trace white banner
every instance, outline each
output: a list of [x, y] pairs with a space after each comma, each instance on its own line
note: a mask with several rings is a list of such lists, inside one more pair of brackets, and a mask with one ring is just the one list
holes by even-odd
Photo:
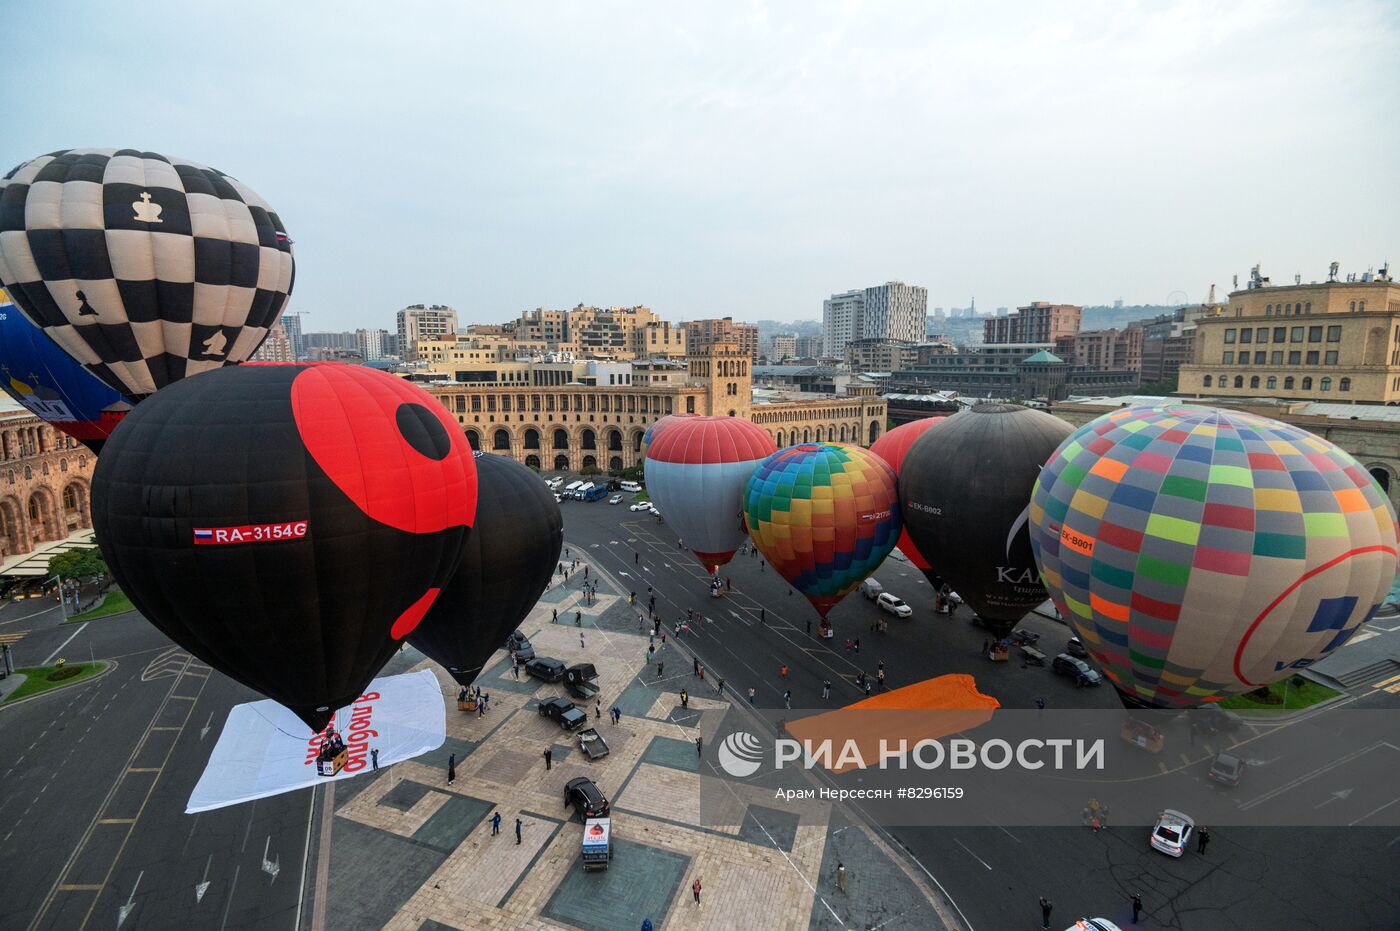
[[317, 775], [316, 762], [322, 735], [306, 739], [306, 725], [287, 709], [270, 699], [233, 706], [208, 764], [187, 804], [186, 813], [201, 812], [305, 788], [327, 780], [348, 778], [372, 769], [371, 750], [377, 750], [380, 768], [410, 759], [440, 747], [445, 741], [445, 705], [438, 679], [430, 668], [417, 673], [377, 678], [352, 705], [337, 711], [331, 725], [345, 741], [349, 760], [337, 775], [326, 777]]

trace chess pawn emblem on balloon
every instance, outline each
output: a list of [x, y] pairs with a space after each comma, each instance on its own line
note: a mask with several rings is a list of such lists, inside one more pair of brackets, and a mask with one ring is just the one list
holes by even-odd
[[288, 707], [314, 730], [322, 730], [334, 710], [352, 702], [422, 620], [457, 569], [476, 510], [477, 471], [464, 436], [433, 397], [401, 379], [360, 366], [252, 363], [213, 371], [172, 384], [133, 409], [110, 438], [93, 475], [93, 519], [99, 545], [117, 581], [141, 613], [177, 643], [215, 668]]

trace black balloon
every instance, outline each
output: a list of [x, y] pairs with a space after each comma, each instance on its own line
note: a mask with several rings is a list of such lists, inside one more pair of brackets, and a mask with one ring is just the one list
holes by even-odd
[[508, 458], [478, 453], [476, 457], [478, 480], [478, 507], [473, 532], [463, 551], [460, 567], [427, 616], [408, 638], [410, 644], [444, 667], [463, 686], [473, 683], [487, 659], [500, 647], [508, 634], [530, 613], [556, 570], [563, 541], [562, 518], [557, 502], [536, 472]]
[[476, 507], [475, 467], [468, 444], [443, 407], [419, 388], [385, 373], [358, 366], [248, 364], [211, 371], [167, 385], [131, 412], [108, 439], [93, 476], [93, 520], [101, 551], [121, 587], [141, 613], [175, 642], [220, 671], [285, 705], [316, 731], [325, 728], [334, 710], [354, 701], [424, 615], [458, 566]]
[[899, 479], [900, 502], [906, 528], [918, 549], [996, 635], [1008, 633], [1027, 612], [1047, 599], [1032, 553], [1027, 526], [1032, 490], [1041, 467], [1073, 428], [1053, 415], [1012, 404], [981, 404], [930, 427], [915, 441], [904, 459]]

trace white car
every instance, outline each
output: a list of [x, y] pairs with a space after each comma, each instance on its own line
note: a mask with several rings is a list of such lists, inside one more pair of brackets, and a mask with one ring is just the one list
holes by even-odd
[[1160, 813], [1150, 837], [1150, 846], [1159, 851], [1178, 858], [1185, 852], [1195, 828], [1194, 821], [1187, 815], [1177, 810], [1167, 809]]
[[1082, 918], [1065, 931], [1123, 931], [1117, 924], [1102, 917], [1095, 918]]
[[660, 517], [660, 513], [653, 504], [649, 502], [648, 507], [649, 512]]
[[621, 503], [623, 499], [621, 495], [613, 495], [608, 502], [611, 505], [616, 505]]
[[913, 612], [911, 607], [890, 592], [882, 592], [876, 599], [876, 603], [880, 609], [902, 618], [911, 616]]
[[629, 510], [634, 512], [647, 511], [651, 510], [651, 505], [647, 502], [637, 502], [630, 505]]

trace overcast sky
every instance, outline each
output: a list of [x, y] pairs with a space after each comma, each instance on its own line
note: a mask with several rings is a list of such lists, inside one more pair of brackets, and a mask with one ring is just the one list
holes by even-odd
[[184, 156], [240, 177], [276, 207], [295, 243], [299, 274], [291, 303], [309, 330], [386, 326], [405, 303], [438, 302], [457, 306], [464, 320], [503, 320], [535, 306], [647, 304], [668, 317], [819, 318], [826, 294], [896, 279], [927, 286], [932, 307], [1014, 305], [1031, 301], [1161, 303], [1177, 290], [1197, 301], [1258, 261], [1275, 282], [1323, 277], [1332, 259], [1355, 272], [1400, 257], [1400, 5], [1392, 2], [978, 3], [497, 3], [87, 3], [6, 1], [4, 168], [51, 149], [82, 146], [136, 147]]

